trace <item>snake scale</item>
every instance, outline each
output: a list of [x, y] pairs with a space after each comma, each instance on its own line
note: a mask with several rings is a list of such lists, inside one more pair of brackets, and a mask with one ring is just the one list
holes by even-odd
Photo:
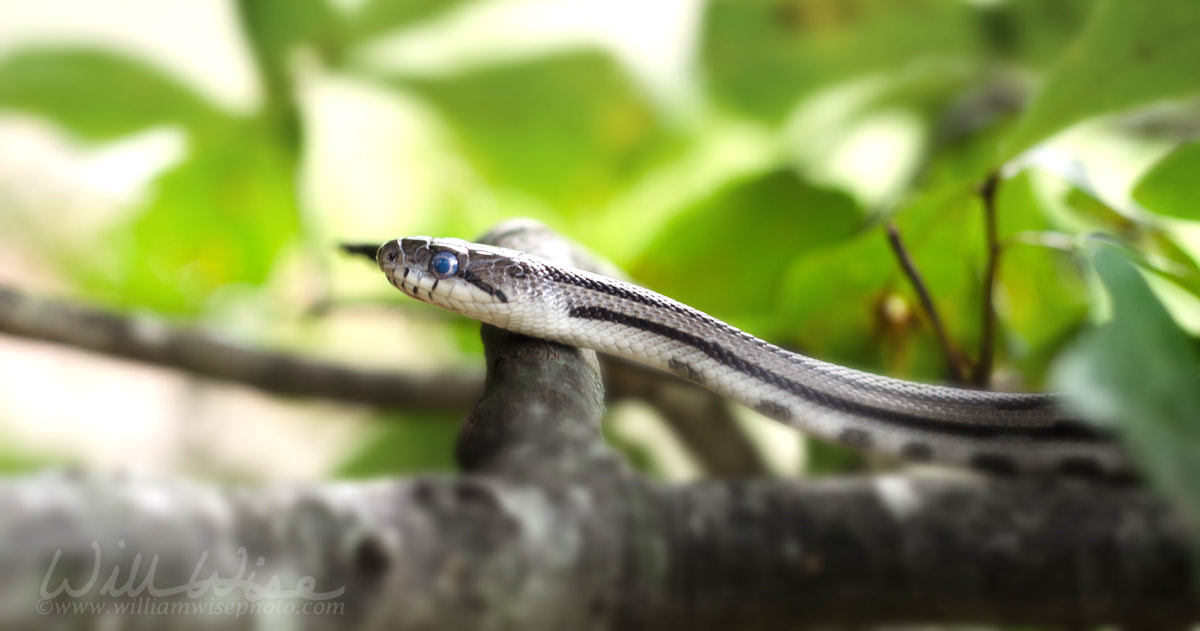
[[1126, 477], [1132, 474], [1127, 456], [1111, 436], [1070, 413], [1056, 394], [1001, 393], [923, 384], [863, 372], [798, 354], [768, 343], [689, 306], [629, 282], [567, 266], [522, 251], [447, 238], [413, 237], [386, 242], [378, 251], [375, 259], [392, 284], [409, 296], [510, 331], [632, 359], [671, 372], [807, 434], [859, 450], [883, 453], [911, 461], [940, 463], [997, 473], [1076, 474], [1092, 477]]

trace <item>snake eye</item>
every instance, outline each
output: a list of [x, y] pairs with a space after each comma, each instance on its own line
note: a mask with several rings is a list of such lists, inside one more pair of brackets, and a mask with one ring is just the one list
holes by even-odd
[[431, 258], [429, 266], [430, 271], [435, 278], [440, 279], [445, 279], [455, 274], [458, 270], [459, 265], [457, 257], [453, 252], [447, 251], [440, 251]]

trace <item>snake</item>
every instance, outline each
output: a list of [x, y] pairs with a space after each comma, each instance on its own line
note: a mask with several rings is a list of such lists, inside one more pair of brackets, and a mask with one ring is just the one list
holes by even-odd
[[1045, 474], [1109, 478], [1134, 477], [1129, 458], [1113, 434], [1072, 413], [1061, 394], [996, 392], [914, 382], [875, 374], [820, 360], [771, 344], [692, 307], [635, 284], [515, 249], [457, 239], [416, 236], [390, 240], [377, 249], [375, 260], [392, 285], [410, 297], [515, 333], [623, 357], [667, 371], [811, 436], [861, 451], [878, 453], [911, 462], [941, 464], [1001, 475]]

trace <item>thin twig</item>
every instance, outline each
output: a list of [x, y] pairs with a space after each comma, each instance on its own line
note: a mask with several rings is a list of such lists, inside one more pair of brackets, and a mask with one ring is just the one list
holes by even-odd
[[982, 321], [980, 347], [972, 372], [970, 382], [974, 386], [983, 387], [990, 383], [994, 359], [995, 314], [993, 299], [995, 280], [1001, 247], [997, 235], [997, 222], [995, 208], [995, 199], [999, 181], [999, 171], [992, 171], [980, 186], [979, 191], [984, 212], [987, 247], [987, 256], [982, 289]]
[[458, 369], [436, 373], [375, 371], [236, 344], [213, 335], [144, 316], [136, 317], [33, 296], [0, 287], [0, 333], [74, 347], [116, 357], [129, 359], [283, 395], [322, 398], [383, 408], [464, 411], [482, 394], [483, 378], [477, 371]]
[[953, 347], [943, 325], [942, 321], [929, 292], [914, 262], [904, 246], [898, 229], [894, 222], [889, 221], [886, 225], [888, 240], [901, 266], [919, 298], [945, 356], [948, 368], [954, 379], [959, 382], [965, 381], [965, 376], [959, 354]]

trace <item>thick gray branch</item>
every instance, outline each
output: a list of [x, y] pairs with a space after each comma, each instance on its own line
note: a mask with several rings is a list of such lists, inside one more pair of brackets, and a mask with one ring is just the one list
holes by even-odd
[[[776, 629], [806, 626], [914, 622], [973, 622], [1052, 625], [1147, 624], [1181, 626], [1200, 617], [1184, 534], [1164, 508], [1141, 492], [1068, 484], [1043, 488], [1036, 484], [891, 478], [821, 482], [769, 481], [660, 487], [634, 477], [593, 450], [571, 471], [566, 460], [549, 468], [545, 480], [531, 464], [515, 473], [289, 488], [222, 488], [181, 482], [46, 475], [0, 484], [1, 628], [35, 628], [69, 624], [77, 628], [247, 628], [264, 623], [246, 612], [309, 612], [286, 617], [289, 626], [337, 629]], [[312, 600], [268, 590], [266, 600], [246, 601], [248, 572], [260, 586], [278, 575], [276, 590], [296, 590], [306, 576], [316, 577], [305, 593], [337, 593], [332, 600]], [[145, 608], [178, 602], [216, 615], [161, 617], [118, 613], [131, 601]], [[195, 593], [150, 597], [145, 583], [164, 590], [189, 586]], [[102, 587], [109, 577], [132, 588], [133, 599]], [[211, 584], [213, 577], [234, 588], [219, 599]], [[54, 593], [64, 580], [83, 594]], [[43, 603], [42, 585], [49, 585], [51, 600]], [[80, 611], [80, 602], [106, 608]]]

